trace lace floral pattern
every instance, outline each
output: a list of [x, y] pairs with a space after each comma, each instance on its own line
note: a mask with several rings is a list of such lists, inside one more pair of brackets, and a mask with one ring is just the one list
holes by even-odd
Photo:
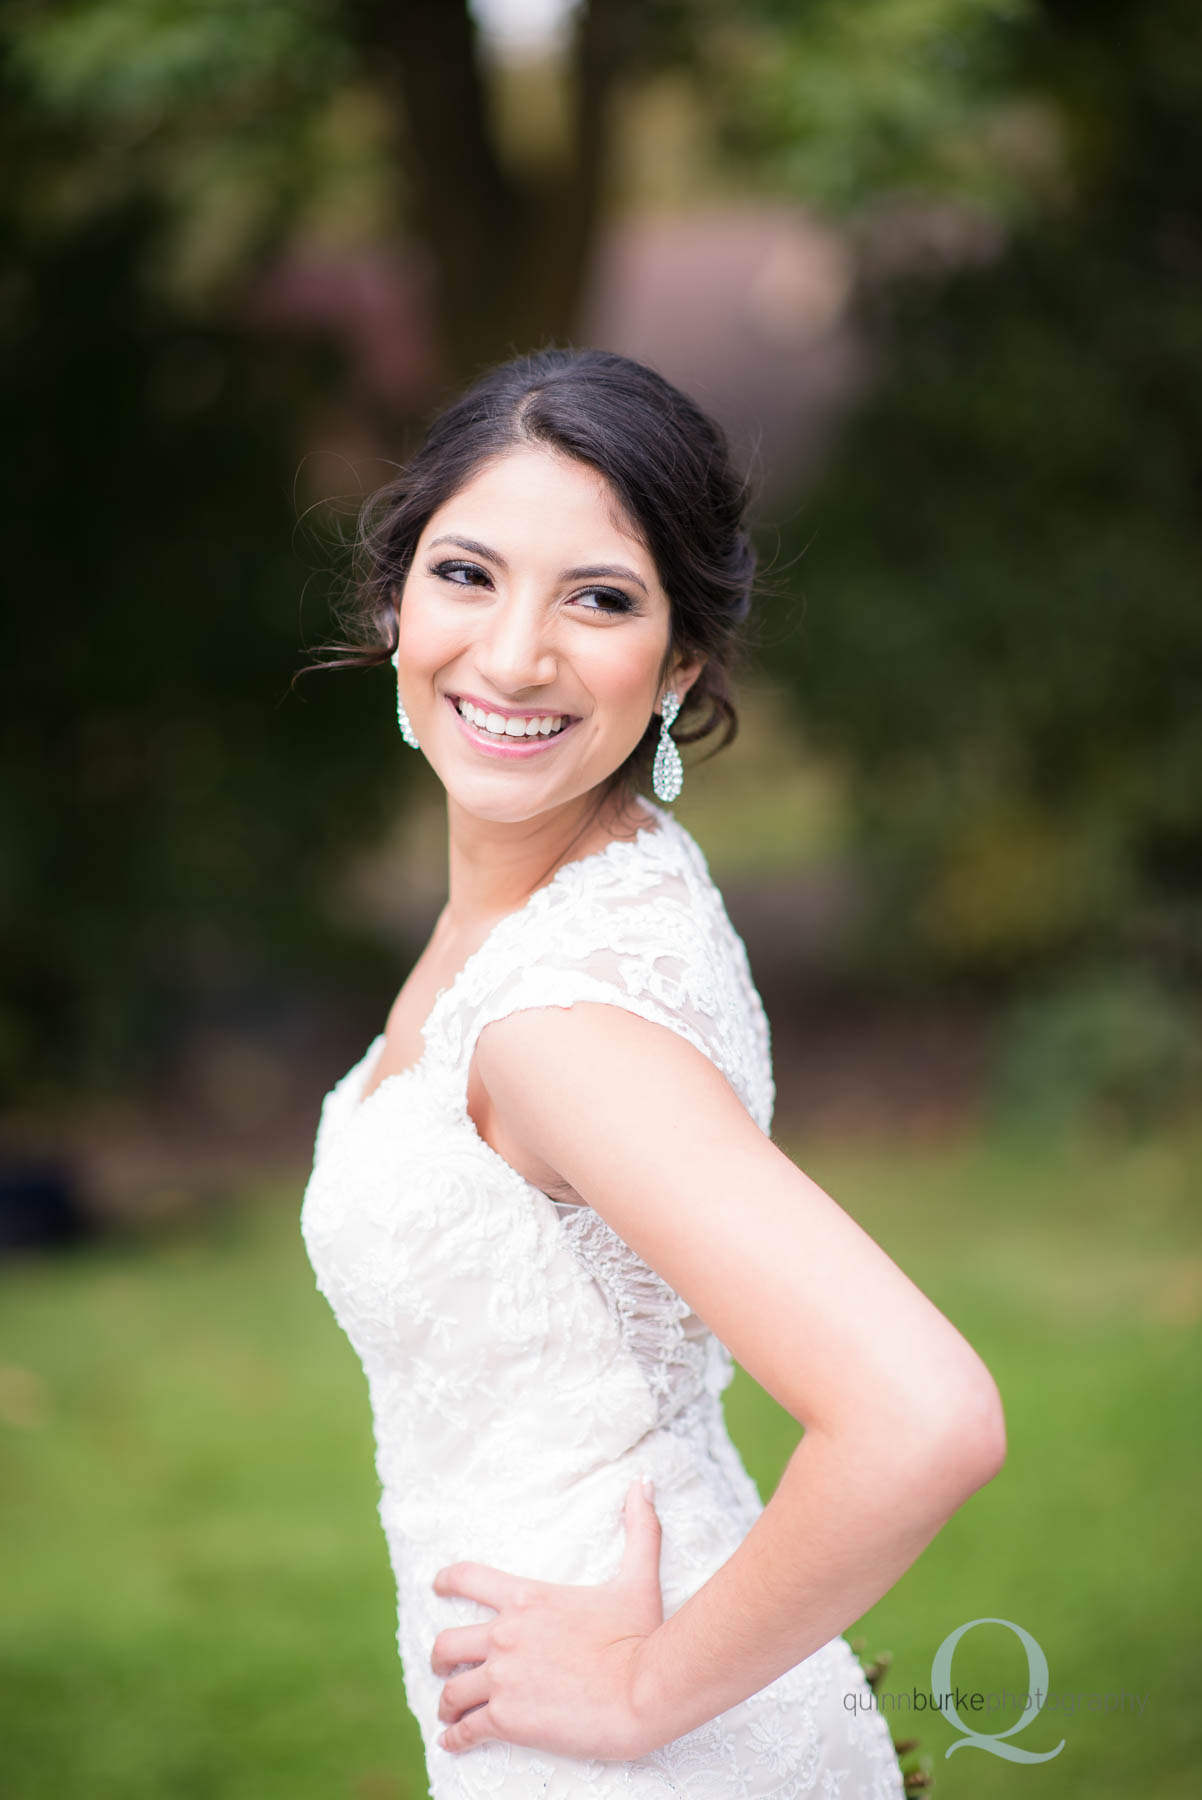
[[720, 1397], [732, 1375], [731, 1355], [665, 1282], [591, 1208], [552, 1202], [482, 1141], [467, 1111], [467, 1078], [476, 1042], [486, 1025], [518, 1009], [596, 1001], [619, 1005], [685, 1038], [721, 1070], [763, 1132], [770, 1133], [774, 1101], [768, 1026], [743, 948], [695, 841], [668, 813], [647, 802], [655, 824], [568, 865], [498, 925], [431, 1008], [419, 1063], [364, 1094], [384, 1040], [381, 1035], [322, 1102], [300, 1224], [318, 1284], [364, 1365], [372, 1410], [382, 1523], [397, 1584], [399, 1648], [408, 1700], [423, 1732], [432, 1800], [691, 1796], [689, 1800], [898, 1800], [903, 1783], [885, 1719], [843, 1698], [868, 1691], [864, 1674], [845, 1640], [837, 1638], [756, 1695], [648, 1756], [623, 1764], [551, 1756], [492, 1740], [456, 1756], [437, 1745], [440, 1679], [429, 1667], [430, 1646], [441, 1628], [492, 1616], [479, 1602], [432, 1593], [433, 1573], [450, 1560], [471, 1559], [556, 1582], [598, 1583], [614, 1575], [623, 1551], [622, 1501], [635, 1473], [653, 1477], [663, 1533], [660, 1583], [671, 1614], [733, 1553], [763, 1504], [727, 1432]]

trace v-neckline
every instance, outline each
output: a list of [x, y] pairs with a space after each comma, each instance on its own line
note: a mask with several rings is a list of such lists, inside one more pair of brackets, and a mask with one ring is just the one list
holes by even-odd
[[548, 881], [533, 890], [519, 906], [502, 915], [495, 921], [475, 950], [471, 952], [446, 986], [439, 989], [419, 1030], [423, 1048], [416, 1060], [408, 1067], [384, 1075], [371, 1090], [366, 1092], [387, 1042], [386, 1030], [377, 1034], [359, 1061], [359, 1080], [354, 1083], [350, 1111], [352, 1116], [357, 1115], [388, 1087], [408, 1080], [417, 1075], [424, 1065], [430, 1048], [428, 1033], [438, 1011], [455, 993], [469, 972], [489, 948], [497, 934], [512, 920], [524, 914], [540, 894], [551, 892], [568, 871], [609, 856], [616, 850], [635, 850], [645, 838], [662, 838], [675, 822], [672, 816], [644, 798], [643, 802], [654, 814], [654, 822], [640, 827], [631, 838], [614, 838], [598, 849], [563, 864]]

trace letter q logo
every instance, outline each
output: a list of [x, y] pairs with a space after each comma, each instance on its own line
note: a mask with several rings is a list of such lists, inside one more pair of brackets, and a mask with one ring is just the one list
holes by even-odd
[[[1002, 1625], [1016, 1634], [1026, 1649], [1028, 1658], [1028, 1702], [1035, 1693], [1048, 1694], [1048, 1662], [1039, 1644], [1030, 1633], [1012, 1621], [996, 1618], [980, 1618], [961, 1625], [948, 1635], [937, 1649], [932, 1665], [931, 1683], [933, 1695], [947, 1695], [946, 1716], [959, 1727], [963, 1735], [948, 1747], [945, 1756], [950, 1756], [956, 1749], [972, 1746], [1013, 1762], [1038, 1763], [1051, 1760], [1064, 1748], [1064, 1739], [1051, 1751], [1038, 1753], [999, 1741], [1010, 1737], [1030, 1723], [1026, 1708], [1011, 1728], [994, 1733], [981, 1733], [963, 1721], [952, 1704], [953, 1693], [952, 1662], [955, 1647], [966, 1632], [976, 1626], [991, 1623]], [[1038, 1713], [1042, 1703], [1033, 1707]]]

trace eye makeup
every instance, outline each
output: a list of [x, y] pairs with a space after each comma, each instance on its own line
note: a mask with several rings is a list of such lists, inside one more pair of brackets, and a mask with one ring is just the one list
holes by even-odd
[[[619, 590], [603, 587], [591, 587], [580, 591], [573, 599], [580, 599], [586, 596], [595, 596], [606, 604], [595, 607], [585, 607], [586, 611], [617, 617], [639, 611], [638, 603], [630, 596]], [[489, 579], [486, 571], [474, 564], [456, 560], [428, 564], [428, 572], [457, 586], [466, 587], [477, 586], [475, 582], [455, 579], [456, 573], [474, 574]]]

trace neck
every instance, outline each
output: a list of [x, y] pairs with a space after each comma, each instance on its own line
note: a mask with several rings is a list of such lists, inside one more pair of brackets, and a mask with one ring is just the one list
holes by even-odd
[[630, 838], [642, 827], [653, 822], [653, 814], [640, 802], [593, 792], [526, 820], [502, 822], [486, 819], [463, 808], [448, 796], [448, 904], [443, 918], [450, 929], [470, 933], [522, 905], [535, 889], [545, 884], [563, 864], [593, 852], [618, 837]]

